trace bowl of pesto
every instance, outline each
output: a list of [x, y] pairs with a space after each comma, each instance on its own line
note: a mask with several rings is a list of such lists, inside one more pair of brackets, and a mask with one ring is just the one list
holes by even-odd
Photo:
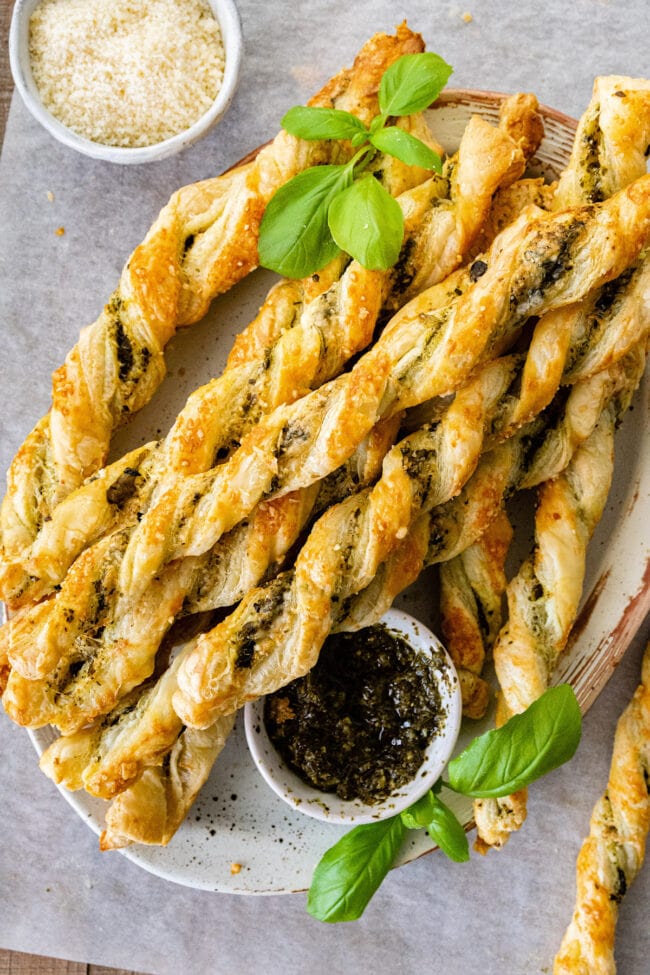
[[333, 634], [324, 644], [315, 667], [307, 674], [268, 696], [245, 705], [245, 728], [248, 745], [258, 770], [272, 789], [290, 806], [314, 818], [338, 824], [363, 824], [393, 816], [412, 804], [434, 785], [450, 758], [459, 732], [462, 710], [459, 681], [453, 664], [438, 638], [411, 615], [392, 609], [375, 625], [356, 632]]

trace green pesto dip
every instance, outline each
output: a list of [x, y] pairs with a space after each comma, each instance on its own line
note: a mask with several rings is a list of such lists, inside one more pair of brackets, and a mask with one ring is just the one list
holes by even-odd
[[317, 664], [308, 674], [266, 698], [264, 716], [268, 735], [284, 760], [303, 781], [324, 792], [335, 793], [344, 800], [358, 799], [369, 804], [379, 803], [412, 779], [423, 762], [428, 744], [442, 727], [445, 717], [438, 688], [440, 662], [435, 653], [430, 657], [415, 652], [404, 639], [383, 625], [379, 624], [357, 632], [332, 635], [323, 646]]

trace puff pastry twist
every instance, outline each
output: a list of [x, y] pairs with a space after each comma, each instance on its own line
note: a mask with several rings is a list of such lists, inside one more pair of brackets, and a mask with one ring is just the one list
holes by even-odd
[[643, 656], [641, 683], [618, 721], [614, 741], [609, 778], [606, 790], [595, 806], [591, 818], [589, 836], [584, 842], [578, 856], [576, 871], [577, 889], [575, 911], [554, 962], [554, 975], [615, 975], [614, 942], [620, 902], [643, 864], [650, 819], [650, 645]]
[[[556, 660], [565, 645], [576, 613], [583, 583], [586, 546], [601, 515], [608, 491], [612, 460], [606, 445], [613, 435], [614, 419], [626, 406], [641, 373], [631, 368], [628, 384], [602, 413], [601, 420], [562, 475], [542, 484], [536, 519], [537, 550], [524, 564], [508, 589], [509, 621], [495, 646], [495, 663], [502, 694], [497, 715], [498, 723], [527, 706], [546, 688]], [[581, 120], [570, 164], [559, 182], [555, 206], [596, 201], [615, 192], [646, 170], [645, 149], [650, 131], [650, 84], [643, 80], [614, 77], [596, 80], [591, 105]], [[478, 829], [477, 848], [483, 853], [491, 846], [501, 847], [526, 818], [526, 794], [522, 793], [502, 799], [475, 802], [475, 813]], [[599, 362], [612, 361], [607, 350], [616, 349], [616, 339], [594, 325], [594, 314], [587, 314], [576, 336], [559, 321], [551, 322], [549, 333], [573, 350], [567, 373], [588, 372], [594, 362], [584, 350], [591, 345]], [[645, 358], [645, 330], [634, 347], [634, 325], [650, 301], [647, 259], [636, 270], [639, 299], [628, 307], [630, 329], [622, 329], [621, 345], [635, 350], [641, 369]], [[607, 305], [610, 295], [605, 288], [599, 303]], [[586, 415], [593, 413], [594, 404], [584, 403]], [[584, 497], [572, 493], [577, 483]], [[547, 477], [552, 477], [553, 464], [549, 463]], [[562, 465], [555, 457], [555, 469]]]
[[[602, 515], [609, 491], [613, 469], [613, 437], [617, 417], [630, 400], [633, 383], [627, 394], [613, 400], [604, 410], [593, 432], [577, 451], [564, 472], [541, 484], [535, 520], [535, 548], [507, 588], [509, 617], [494, 646], [493, 654], [500, 691], [496, 723], [501, 724], [512, 714], [521, 712], [546, 690], [560, 654], [566, 645], [582, 593], [587, 545]], [[526, 818], [526, 796], [522, 793], [502, 800], [476, 800], [475, 815], [478, 830], [477, 849], [484, 853], [489, 847], [501, 847]]]
[[504, 565], [513, 532], [507, 515], [502, 510], [480, 538], [459, 555], [440, 565], [440, 600], [441, 628], [445, 644], [458, 672], [462, 696], [464, 717], [482, 718], [489, 704], [489, 684], [480, 677], [485, 659], [501, 627], [502, 617], [502, 597], [506, 587]]

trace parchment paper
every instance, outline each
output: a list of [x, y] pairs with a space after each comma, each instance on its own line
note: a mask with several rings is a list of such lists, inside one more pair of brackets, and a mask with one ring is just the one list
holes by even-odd
[[[304, 895], [241, 898], [186, 890], [147, 874], [117, 854], [98, 854], [95, 837], [40, 772], [28, 736], [1, 715], [2, 795], [0, 944], [4, 947], [168, 975], [200, 973], [301, 973], [360, 972], [530, 975], [548, 972], [573, 906], [575, 858], [594, 802], [605, 785], [615, 721], [637, 683], [641, 653], [650, 630], [646, 625], [585, 721], [584, 736], [576, 759], [531, 790], [528, 823], [503, 851], [456, 866], [437, 853], [392, 873], [360, 922], [330, 929], [306, 916]], [[238, 93], [226, 119], [203, 143], [164, 163], [120, 168], [86, 159], [57, 144], [34, 122], [15, 95], [0, 166], [0, 389], [0, 467], [4, 473], [18, 445], [49, 405], [49, 377], [74, 343], [79, 327], [94, 320], [117, 280], [122, 264], [173, 191], [180, 185], [218, 172], [274, 134], [283, 111], [304, 99], [342, 65], [350, 62], [361, 43], [376, 29], [390, 29], [404, 16], [455, 68], [453, 85], [500, 90], [534, 90], [542, 101], [577, 116], [586, 105], [596, 73], [647, 74], [648, 7], [645, 0], [550, 0], [546, 3], [469, 0], [467, 7], [431, 0], [361, 3], [240, 0], [246, 49]], [[649, 955], [650, 871], [648, 867], [623, 901], [617, 955], [620, 975], [646, 975]]]

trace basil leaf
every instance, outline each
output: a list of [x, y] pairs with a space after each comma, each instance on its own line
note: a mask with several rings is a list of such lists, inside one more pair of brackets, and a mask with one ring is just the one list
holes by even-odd
[[310, 915], [319, 920], [331, 923], [339, 921], [351, 921], [359, 918], [392, 865], [402, 842], [405, 829], [400, 817], [396, 816], [376, 823], [358, 826], [343, 836], [343, 838], [326, 852], [315, 870], [308, 896], [307, 910]]
[[433, 814], [426, 828], [431, 838], [440, 848], [447, 857], [455, 862], [467, 862], [469, 858], [469, 845], [464, 828], [452, 810], [436, 796], [433, 796], [434, 804]]
[[565, 684], [550, 689], [521, 714], [514, 716], [501, 727], [476, 738], [460, 755], [448, 764], [449, 786], [456, 791], [472, 797], [486, 798], [504, 796], [517, 791], [570, 759], [576, 751], [581, 735], [581, 713], [574, 693], [570, 685]]
[[408, 809], [401, 813], [403, 823], [409, 829], [426, 829], [432, 839], [449, 859], [455, 862], [465, 862], [469, 860], [469, 844], [463, 827], [451, 809], [430, 791]]
[[367, 130], [361, 121], [353, 115], [345, 111], [320, 107], [295, 106], [284, 115], [281, 124], [286, 131], [293, 135], [306, 140], [333, 139], [351, 140], [354, 136], [367, 134]]
[[287, 277], [302, 278], [324, 267], [340, 250], [333, 240], [327, 224], [328, 209], [332, 198], [352, 181], [352, 172], [347, 166], [325, 165], [307, 169], [290, 180], [275, 193], [267, 206], [261, 223], [258, 248], [260, 264]]
[[434, 812], [434, 799], [436, 798], [431, 790], [423, 796], [407, 809], [400, 814], [403, 822], [407, 829], [426, 829], [431, 819]]
[[398, 204], [373, 176], [367, 174], [334, 198], [329, 209], [329, 227], [333, 238], [340, 248], [352, 256], [363, 266], [371, 270], [384, 270], [392, 266], [398, 258], [403, 240], [404, 224], [402, 212]]
[[391, 65], [382, 76], [379, 92], [379, 103], [381, 112], [388, 116], [408, 115], [424, 110], [436, 100], [452, 73], [452, 68], [438, 55], [432, 52], [404, 55]]
[[374, 147], [383, 152], [395, 157], [407, 165], [419, 166], [426, 169], [435, 170], [438, 174], [442, 173], [442, 163], [439, 155], [421, 141], [398, 127], [394, 126], [382, 129], [370, 137], [370, 141]]

